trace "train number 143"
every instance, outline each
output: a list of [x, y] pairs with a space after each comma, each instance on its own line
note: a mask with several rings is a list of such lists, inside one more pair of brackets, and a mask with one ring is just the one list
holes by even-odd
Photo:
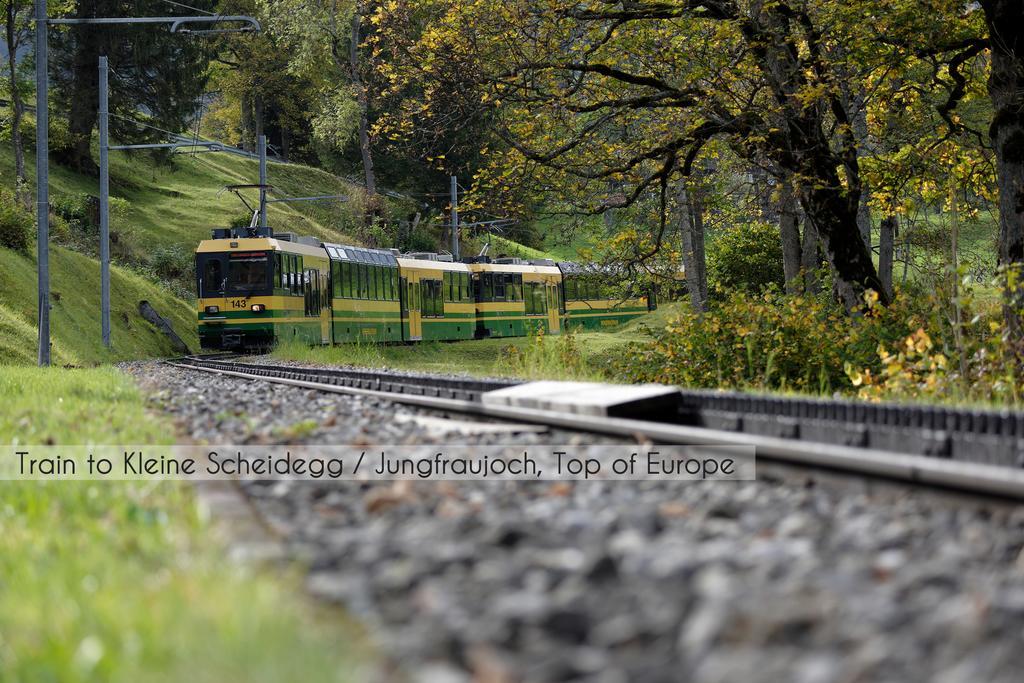
[[245, 299], [241, 299], [237, 300], [231, 300], [230, 303], [231, 307], [235, 309], [243, 309], [247, 307], [246, 304], [247, 303]]

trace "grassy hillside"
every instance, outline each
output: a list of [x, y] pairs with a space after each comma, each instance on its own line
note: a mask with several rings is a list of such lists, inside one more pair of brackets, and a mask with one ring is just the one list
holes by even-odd
[[[129, 358], [172, 355], [173, 351], [167, 338], [139, 315], [137, 307], [140, 300], [148, 300], [166, 319], [192, 349], [198, 348], [194, 313], [190, 304], [173, 296], [164, 288], [134, 272], [114, 267], [111, 276], [111, 333], [113, 350], [106, 350], [101, 343], [99, 304], [99, 265], [94, 259], [56, 246], [51, 251], [51, 331], [53, 343], [52, 354], [54, 364], [91, 364]], [[37, 357], [36, 302], [36, 258], [0, 248], [0, 365], [34, 363]]]
[[[114, 267], [112, 271], [112, 352], [100, 344], [98, 234], [89, 217], [89, 197], [98, 194], [98, 179], [50, 164], [51, 226], [51, 268], [53, 361], [59, 364], [91, 364], [129, 358], [162, 356], [173, 353], [166, 339], [137, 314], [138, 300], [148, 299], [192, 348], [196, 348], [195, 316], [190, 299], [192, 287], [191, 254], [197, 242], [210, 236], [210, 230], [248, 217], [247, 209], [232, 193], [223, 191], [224, 185], [255, 183], [259, 175], [256, 161], [221, 153], [174, 156], [174, 164], [159, 165], [145, 155], [111, 152], [111, 232]], [[324, 240], [359, 243], [353, 236], [361, 210], [360, 190], [349, 182], [311, 167], [270, 163], [268, 175], [276, 196], [347, 195], [352, 202], [271, 203], [268, 209], [270, 223], [276, 230], [316, 236]], [[27, 255], [0, 248], [0, 365], [31, 363], [36, 359], [36, 265], [34, 243]], [[0, 146], [0, 187], [13, 187], [13, 154], [6, 140]], [[27, 169], [34, 192], [34, 160], [28, 140]], [[245, 196], [252, 206], [258, 202], [258, 192], [246, 189]]]

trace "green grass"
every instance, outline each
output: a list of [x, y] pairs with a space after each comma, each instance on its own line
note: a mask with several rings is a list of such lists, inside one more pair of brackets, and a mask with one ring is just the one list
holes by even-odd
[[[351, 681], [359, 647], [350, 626], [305, 604], [290, 581], [273, 581], [252, 566], [231, 562], [185, 485], [169, 482], [2, 482], [0, 486], [0, 676], [4, 683], [180, 681], [208, 682]], [[116, 444], [166, 443], [173, 431], [145, 411], [141, 397], [128, 379], [111, 368], [71, 369], [0, 368], [0, 443]]]
[[[52, 359], [55, 364], [92, 364], [132, 358], [173, 355], [173, 350], [165, 336], [138, 314], [138, 301], [147, 299], [192, 349], [198, 348], [195, 315], [190, 304], [176, 298], [165, 289], [132, 271], [114, 267], [111, 272], [111, 324], [112, 350], [107, 350], [101, 342], [99, 290], [99, 270], [97, 262], [81, 254], [55, 246], [51, 251], [51, 309]], [[37, 353], [36, 266], [35, 258], [0, 248], [0, 365], [35, 363]]]
[[343, 365], [443, 373], [463, 373], [475, 376], [497, 376], [530, 379], [602, 379], [604, 359], [616, 349], [648, 338], [644, 328], [656, 329], [664, 326], [678, 311], [679, 303], [668, 303], [652, 313], [640, 317], [614, 332], [578, 332], [566, 336], [558, 335], [546, 337], [538, 349], [538, 339], [531, 337], [496, 338], [456, 342], [430, 342], [407, 345], [352, 344], [329, 347], [312, 347], [302, 344], [290, 343], [277, 347], [272, 355], [278, 358], [320, 365]]

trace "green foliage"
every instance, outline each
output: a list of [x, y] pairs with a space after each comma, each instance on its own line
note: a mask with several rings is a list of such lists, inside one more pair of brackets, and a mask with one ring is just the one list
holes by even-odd
[[5, 189], [0, 191], [0, 247], [6, 248], [21, 252], [26, 252], [32, 239], [34, 221], [32, 215], [18, 204], [12, 192]]
[[819, 393], [849, 390], [851, 386], [844, 371], [844, 362], [876, 363], [875, 350], [880, 341], [892, 342], [900, 338], [904, 331], [905, 302], [899, 301], [887, 309], [877, 309], [852, 321], [834, 304], [816, 298], [783, 295], [770, 286], [763, 294], [755, 298], [740, 290], [732, 291], [725, 300], [701, 316], [685, 308], [679, 317], [662, 330], [653, 332], [653, 342], [634, 345], [630, 351], [617, 353], [611, 367], [617, 376], [634, 381], [652, 381], [696, 387], [769, 390], [774, 389]]
[[98, 197], [83, 193], [73, 193], [69, 194], [59, 194], [52, 198], [51, 205], [53, 213], [63, 219], [70, 230], [79, 233], [95, 233], [98, 229]]
[[708, 246], [709, 281], [713, 285], [726, 289], [732, 289], [758, 293], [773, 285], [781, 288], [785, 285], [782, 252], [778, 226], [762, 222], [754, 222], [745, 225], [729, 228], [716, 234]]
[[195, 258], [192, 249], [182, 246], [180, 247], [158, 247], [152, 251], [149, 260], [149, 268], [158, 279], [167, 283], [178, 297], [188, 299], [194, 296], [195, 268]]

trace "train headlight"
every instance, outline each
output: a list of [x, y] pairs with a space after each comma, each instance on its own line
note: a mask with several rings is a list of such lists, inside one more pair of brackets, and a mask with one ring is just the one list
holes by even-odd
[[219, 306], [213, 305], [209, 305], [205, 307], [205, 312], [208, 314], [214, 314], [219, 313]]
[[261, 304], [253, 304], [251, 307], [251, 311], [255, 313], [260, 313], [264, 311], [265, 311], [265, 305]]

